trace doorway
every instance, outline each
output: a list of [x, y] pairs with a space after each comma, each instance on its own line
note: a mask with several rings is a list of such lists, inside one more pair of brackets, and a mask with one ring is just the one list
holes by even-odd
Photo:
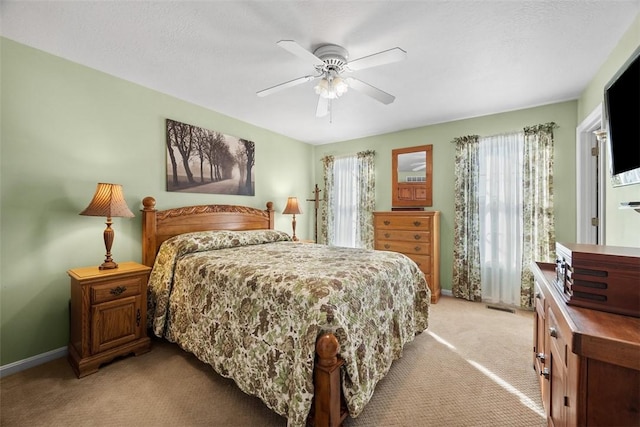
[[602, 104], [599, 104], [576, 129], [576, 242], [590, 244], [604, 244], [605, 234], [605, 180], [607, 175], [606, 170], [606, 147], [603, 141], [596, 138], [594, 132], [603, 128], [602, 111]]

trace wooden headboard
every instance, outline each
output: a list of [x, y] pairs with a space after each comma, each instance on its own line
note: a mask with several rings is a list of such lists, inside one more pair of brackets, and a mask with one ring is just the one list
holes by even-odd
[[232, 205], [203, 205], [189, 206], [159, 211], [155, 210], [156, 200], [152, 197], [145, 197], [142, 201], [143, 206], [142, 213], [142, 263], [153, 268], [155, 257], [161, 244], [166, 240], [179, 234], [198, 231], [219, 230], [241, 230], [274, 229], [274, 214], [272, 202], [267, 202], [265, 211], [251, 207]]

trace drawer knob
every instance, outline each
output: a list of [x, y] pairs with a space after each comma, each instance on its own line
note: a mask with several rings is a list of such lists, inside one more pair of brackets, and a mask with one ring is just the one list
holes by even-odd
[[417, 234], [415, 234], [414, 237], [415, 240], [419, 240], [421, 239], [421, 235]]
[[550, 376], [549, 369], [545, 367], [541, 372], [540, 370], [540, 375], [544, 377], [544, 378], [548, 380]]
[[387, 238], [391, 237], [390, 236], [390, 233], [384, 233], [384, 237]]
[[421, 225], [421, 222], [419, 221], [415, 221], [413, 222], [414, 226], [415, 226], [417, 227]]
[[390, 245], [389, 244], [385, 244], [384, 247], [385, 249], [389, 249], [390, 247]]
[[541, 299], [542, 297], [541, 293], [540, 292], [536, 292], [535, 297], [537, 299]]
[[110, 289], [110, 294], [117, 296], [121, 294], [126, 291], [127, 288], [123, 286], [117, 286], [117, 287]]
[[386, 225], [390, 225], [391, 222], [389, 220], [385, 220], [384, 223]]
[[417, 252], [419, 252], [421, 249], [421, 247], [419, 246], [415, 246], [414, 250]]
[[556, 328], [552, 327], [550, 327], [549, 330], [549, 335], [554, 338], [558, 338], [558, 333]]
[[545, 362], [546, 357], [544, 353], [540, 352], [541, 353], [537, 353], [536, 356], [542, 363], [546, 363]]

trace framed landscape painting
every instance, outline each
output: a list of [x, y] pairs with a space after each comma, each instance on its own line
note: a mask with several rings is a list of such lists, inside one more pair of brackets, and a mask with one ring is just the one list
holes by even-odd
[[214, 131], [169, 119], [166, 119], [166, 126], [167, 170], [166, 177], [167, 191], [254, 196], [255, 192], [254, 172], [255, 158], [255, 142]]

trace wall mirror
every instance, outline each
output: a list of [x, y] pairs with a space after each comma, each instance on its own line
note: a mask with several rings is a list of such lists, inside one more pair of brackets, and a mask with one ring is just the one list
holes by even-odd
[[432, 145], [418, 146], [392, 150], [392, 207], [425, 207], [432, 206]]

